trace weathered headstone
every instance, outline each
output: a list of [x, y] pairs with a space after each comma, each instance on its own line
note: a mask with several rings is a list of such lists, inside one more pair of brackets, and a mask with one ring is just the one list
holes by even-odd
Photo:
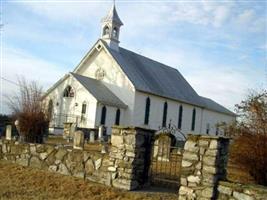
[[90, 131], [90, 141], [89, 139], [90, 143], [94, 143], [95, 141], [95, 132], [94, 131]]
[[11, 140], [12, 136], [12, 125], [7, 125], [6, 128], [6, 140]]
[[84, 135], [83, 131], [75, 131], [74, 134], [73, 148], [76, 149], [81, 149], [81, 151], [84, 147]]
[[72, 124], [74, 123], [64, 123], [64, 127], [63, 136], [64, 139], [68, 139], [72, 136], [71, 131], [72, 133]]
[[98, 133], [98, 137], [101, 142], [103, 139], [104, 127], [105, 126], [101, 125], [99, 127]]

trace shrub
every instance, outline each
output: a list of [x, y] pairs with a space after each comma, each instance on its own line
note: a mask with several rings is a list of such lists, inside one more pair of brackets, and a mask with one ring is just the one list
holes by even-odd
[[227, 134], [234, 139], [231, 148], [230, 158], [237, 164], [245, 168], [254, 179], [256, 183], [263, 185], [267, 185], [267, 91], [256, 92], [254, 91], [248, 96], [246, 100], [242, 101], [239, 105], [236, 105], [238, 116], [238, 121], [231, 125], [226, 128], [226, 134]]
[[23, 77], [19, 81], [19, 92], [12, 97], [8, 98], [8, 104], [13, 112], [14, 117], [18, 120], [19, 124], [18, 125], [19, 133], [22, 138], [25, 138], [26, 142], [33, 142], [42, 143], [43, 135], [47, 132], [48, 128], [49, 120], [47, 113], [45, 109], [45, 105], [42, 102], [42, 88], [35, 82], [30, 82], [32, 83], [27, 82]]

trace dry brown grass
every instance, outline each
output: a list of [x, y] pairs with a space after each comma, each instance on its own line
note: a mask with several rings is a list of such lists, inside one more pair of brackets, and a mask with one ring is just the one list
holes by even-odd
[[15, 164], [8, 163], [4, 161], [0, 161], [0, 199], [24, 199], [22, 200], [31, 199], [78, 199], [101, 200], [173, 200], [178, 198], [176, 194], [166, 193], [127, 192], [98, 184], [84, 181], [81, 179], [52, 173], [35, 169], [19, 166]]

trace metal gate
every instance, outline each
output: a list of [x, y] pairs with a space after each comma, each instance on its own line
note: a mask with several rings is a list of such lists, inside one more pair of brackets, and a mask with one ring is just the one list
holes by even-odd
[[185, 136], [181, 133], [179, 133], [180, 130], [174, 127], [169, 124], [168, 128], [162, 128], [155, 134], [152, 149], [150, 163], [150, 181], [151, 185], [170, 188], [177, 189], [179, 187], [181, 164], [182, 159], [183, 145], [185, 140]]

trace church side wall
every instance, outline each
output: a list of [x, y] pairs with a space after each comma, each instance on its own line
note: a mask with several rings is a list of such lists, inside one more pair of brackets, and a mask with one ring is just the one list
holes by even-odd
[[[163, 107], [165, 102], [169, 103], [168, 104], [167, 121], [167, 125], [171, 119], [171, 123], [177, 127], [178, 125], [178, 120], [179, 106], [182, 105], [183, 107], [182, 126], [181, 131], [186, 134], [190, 133], [193, 134], [197, 133], [206, 134], [207, 122], [210, 126], [210, 130], [209, 134], [215, 135], [216, 131], [216, 124], [219, 123], [224, 122], [228, 123], [236, 119], [231, 116], [224, 114], [212, 111], [191, 105], [161, 97], [144, 93], [137, 91], [135, 97], [135, 103], [133, 123], [134, 126], [158, 130], [160, 125], [162, 127], [163, 111]], [[151, 102], [150, 105], [150, 111], [149, 124], [147, 125], [144, 124], [146, 100], [147, 97], [149, 97]], [[192, 112], [195, 107], [196, 113], [195, 130], [193, 131], [191, 130], [192, 120]]]
[[[105, 105], [98, 103], [97, 108], [96, 114], [96, 118], [95, 123], [96, 127], [99, 126], [100, 126], [101, 116], [101, 114], [103, 106], [106, 106], [106, 118], [105, 125], [104, 125], [107, 129], [107, 134], [110, 135], [112, 130], [111, 127], [115, 125], [116, 112], [118, 108], [116, 107]], [[120, 124], [118, 125], [126, 126], [124, 125], [129, 125], [128, 122], [126, 124], [124, 119], [125, 117], [125, 110], [121, 108], [120, 109]]]
[[[135, 103], [134, 122], [134, 126], [138, 126], [151, 129], [158, 130], [160, 125], [162, 127], [163, 111], [164, 103], [167, 102], [168, 104], [167, 121], [167, 125], [171, 121], [172, 125], [178, 126], [178, 120], [179, 106], [182, 105], [183, 107], [182, 130], [182, 132], [187, 133], [199, 133], [201, 128], [201, 108], [196, 107], [176, 101], [165, 98], [160, 97], [140, 92], [137, 91], [135, 97]], [[147, 97], [149, 97], [151, 102], [150, 105], [150, 111], [149, 124], [147, 125], [144, 124], [146, 100]], [[195, 130], [191, 132], [192, 114], [194, 108], [196, 109], [196, 113]]]
[[[53, 114], [52, 112], [53, 120], [50, 125], [51, 127], [55, 126], [56, 127], [62, 127], [65, 121], [72, 122], [76, 122], [78, 119], [79, 127], [89, 128], [93, 128], [95, 123], [96, 107], [97, 102], [95, 98], [78, 82], [71, 75], [67, 79], [62, 82], [47, 95], [45, 99], [47, 106], [50, 99], [53, 101]], [[74, 89], [74, 97], [63, 97], [64, 89], [69, 85]], [[85, 120], [81, 121], [82, 104], [86, 102], [86, 112], [84, 116]]]
[[[201, 133], [206, 133], [207, 129], [207, 124], [209, 124], [210, 128], [210, 133], [208, 134], [214, 135], [216, 134], [216, 130], [217, 126], [215, 126], [219, 123], [220, 123], [224, 122], [228, 124], [234, 121], [236, 117], [228, 115], [222, 113], [211, 111], [212, 110], [203, 109], [203, 119]], [[223, 131], [222, 129], [218, 129], [218, 133], [221, 134], [223, 133]]]

